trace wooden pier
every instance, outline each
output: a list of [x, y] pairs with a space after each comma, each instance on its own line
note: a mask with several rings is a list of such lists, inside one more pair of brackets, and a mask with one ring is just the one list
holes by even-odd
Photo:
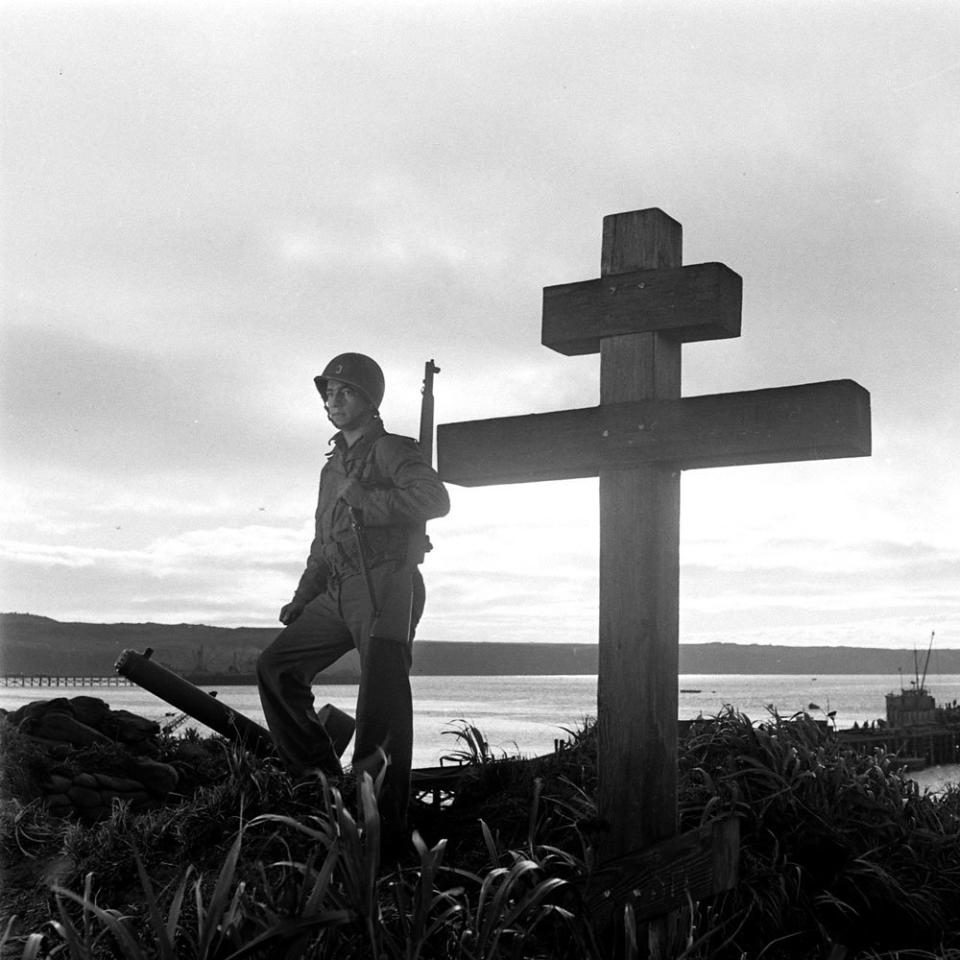
[[113, 687], [130, 686], [131, 682], [127, 679], [114, 674], [101, 676], [52, 675], [2, 674], [0, 678], [0, 686], [5, 687], [25, 688], [30, 687], [60, 687], [67, 688], [113, 686]]
[[883, 747], [889, 752], [897, 754], [912, 767], [920, 768], [927, 766], [960, 763], [960, 726], [931, 726], [927, 727], [880, 728], [838, 731], [839, 740], [843, 745], [862, 750]]

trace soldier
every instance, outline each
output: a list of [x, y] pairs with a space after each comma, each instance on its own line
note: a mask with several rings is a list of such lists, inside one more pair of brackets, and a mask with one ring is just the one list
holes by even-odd
[[361, 662], [353, 768], [377, 773], [384, 758], [389, 763], [379, 803], [385, 828], [398, 834], [405, 824], [412, 750], [411, 641], [423, 608], [423, 583], [418, 567], [425, 549], [423, 523], [449, 512], [449, 497], [437, 474], [424, 459], [416, 441], [386, 432], [378, 414], [384, 391], [384, 375], [376, 362], [363, 354], [347, 353], [335, 357], [315, 380], [330, 421], [337, 429], [320, 478], [314, 537], [304, 571], [291, 601], [283, 607], [278, 618], [286, 627], [259, 657], [257, 668], [259, 692], [266, 720], [281, 758], [294, 775], [342, 772], [336, 749], [314, 709], [311, 683], [315, 675], [355, 647]]

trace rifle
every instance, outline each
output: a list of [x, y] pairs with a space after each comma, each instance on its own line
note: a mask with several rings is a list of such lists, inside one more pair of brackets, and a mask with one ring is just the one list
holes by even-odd
[[433, 387], [433, 376], [440, 373], [440, 368], [436, 366], [434, 360], [430, 359], [425, 364], [422, 392], [419, 437], [419, 442], [421, 449], [428, 464], [433, 465], [434, 404]]
[[[419, 436], [419, 446], [426, 462], [432, 467], [433, 455], [434, 412], [433, 377], [441, 371], [431, 358], [425, 363], [423, 379]], [[369, 565], [369, 558], [361, 511], [348, 504], [348, 511], [357, 546], [358, 557], [361, 571], [365, 579], [373, 615], [372, 635], [377, 636], [383, 610], [378, 602]], [[408, 561], [417, 565], [423, 561], [426, 553], [433, 549], [426, 531], [426, 525], [422, 523], [412, 541]], [[411, 634], [411, 620], [413, 609], [411, 596], [407, 611], [408, 624], [407, 637]]]
[[[424, 377], [421, 390], [422, 394], [419, 433], [419, 445], [424, 458], [429, 465], [433, 464], [434, 405], [433, 384], [434, 376], [440, 373], [440, 369], [432, 358], [424, 364]], [[348, 504], [348, 510], [353, 531], [355, 536], [361, 569], [366, 581], [375, 618], [379, 616], [380, 611], [375, 595], [368, 564], [368, 555], [362, 517], [361, 513]], [[419, 531], [420, 535], [413, 543], [410, 558], [416, 565], [422, 562], [426, 553], [430, 551], [432, 547], [424, 524]]]
[[368, 551], [362, 519], [361, 512], [351, 505], [347, 504], [348, 513], [356, 541], [359, 562], [366, 584], [373, 614], [374, 625], [378, 621], [381, 611], [377, 601], [371, 572], [368, 563]]
[[[441, 372], [432, 358], [425, 362], [422, 394], [419, 436], [419, 444], [425, 460], [432, 468], [433, 464], [434, 406], [433, 384], [434, 375]], [[433, 549], [424, 523], [419, 532], [421, 536], [421, 546], [419, 551], [415, 551], [415, 559], [417, 563], [422, 563], [426, 553]]]

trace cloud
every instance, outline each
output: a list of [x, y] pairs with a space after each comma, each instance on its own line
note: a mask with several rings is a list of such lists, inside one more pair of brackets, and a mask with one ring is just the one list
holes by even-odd
[[277, 410], [260, 401], [268, 371], [236, 366], [213, 370], [201, 360], [167, 357], [129, 347], [110, 346], [83, 335], [67, 336], [35, 327], [9, 328], [4, 337], [3, 444], [13, 464], [29, 469], [39, 465], [43, 468], [132, 477], [147, 472], [171, 475], [218, 470], [225, 476], [242, 464], [245, 469], [269, 459], [283, 459], [303, 444], [294, 416], [287, 423]]
[[239, 528], [194, 529], [175, 536], [160, 536], [138, 547], [120, 547], [4, 541], [0, 546], [0, 582], [3, 586], [3, 609], [51, 610], [58, 619], [104, 620], [104, 609], [109, 610], [108, 620], [172, 618], [175, 623], [198, 618], [203, 622], [238, 625], [275, 622], [275, 610], [291, 596], [303, 567], [309, 544], [309, 531], [257, 524]]

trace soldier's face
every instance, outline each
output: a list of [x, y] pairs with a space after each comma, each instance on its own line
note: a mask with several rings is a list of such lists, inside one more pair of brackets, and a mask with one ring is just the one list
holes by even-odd
[[328, 417], [333, 424], [341, 431], [355, 429], [366, 422], [372, 411], [371, 405], [362, 393], [354, 388], [331, 378], [327, 383], [324, 399]]

